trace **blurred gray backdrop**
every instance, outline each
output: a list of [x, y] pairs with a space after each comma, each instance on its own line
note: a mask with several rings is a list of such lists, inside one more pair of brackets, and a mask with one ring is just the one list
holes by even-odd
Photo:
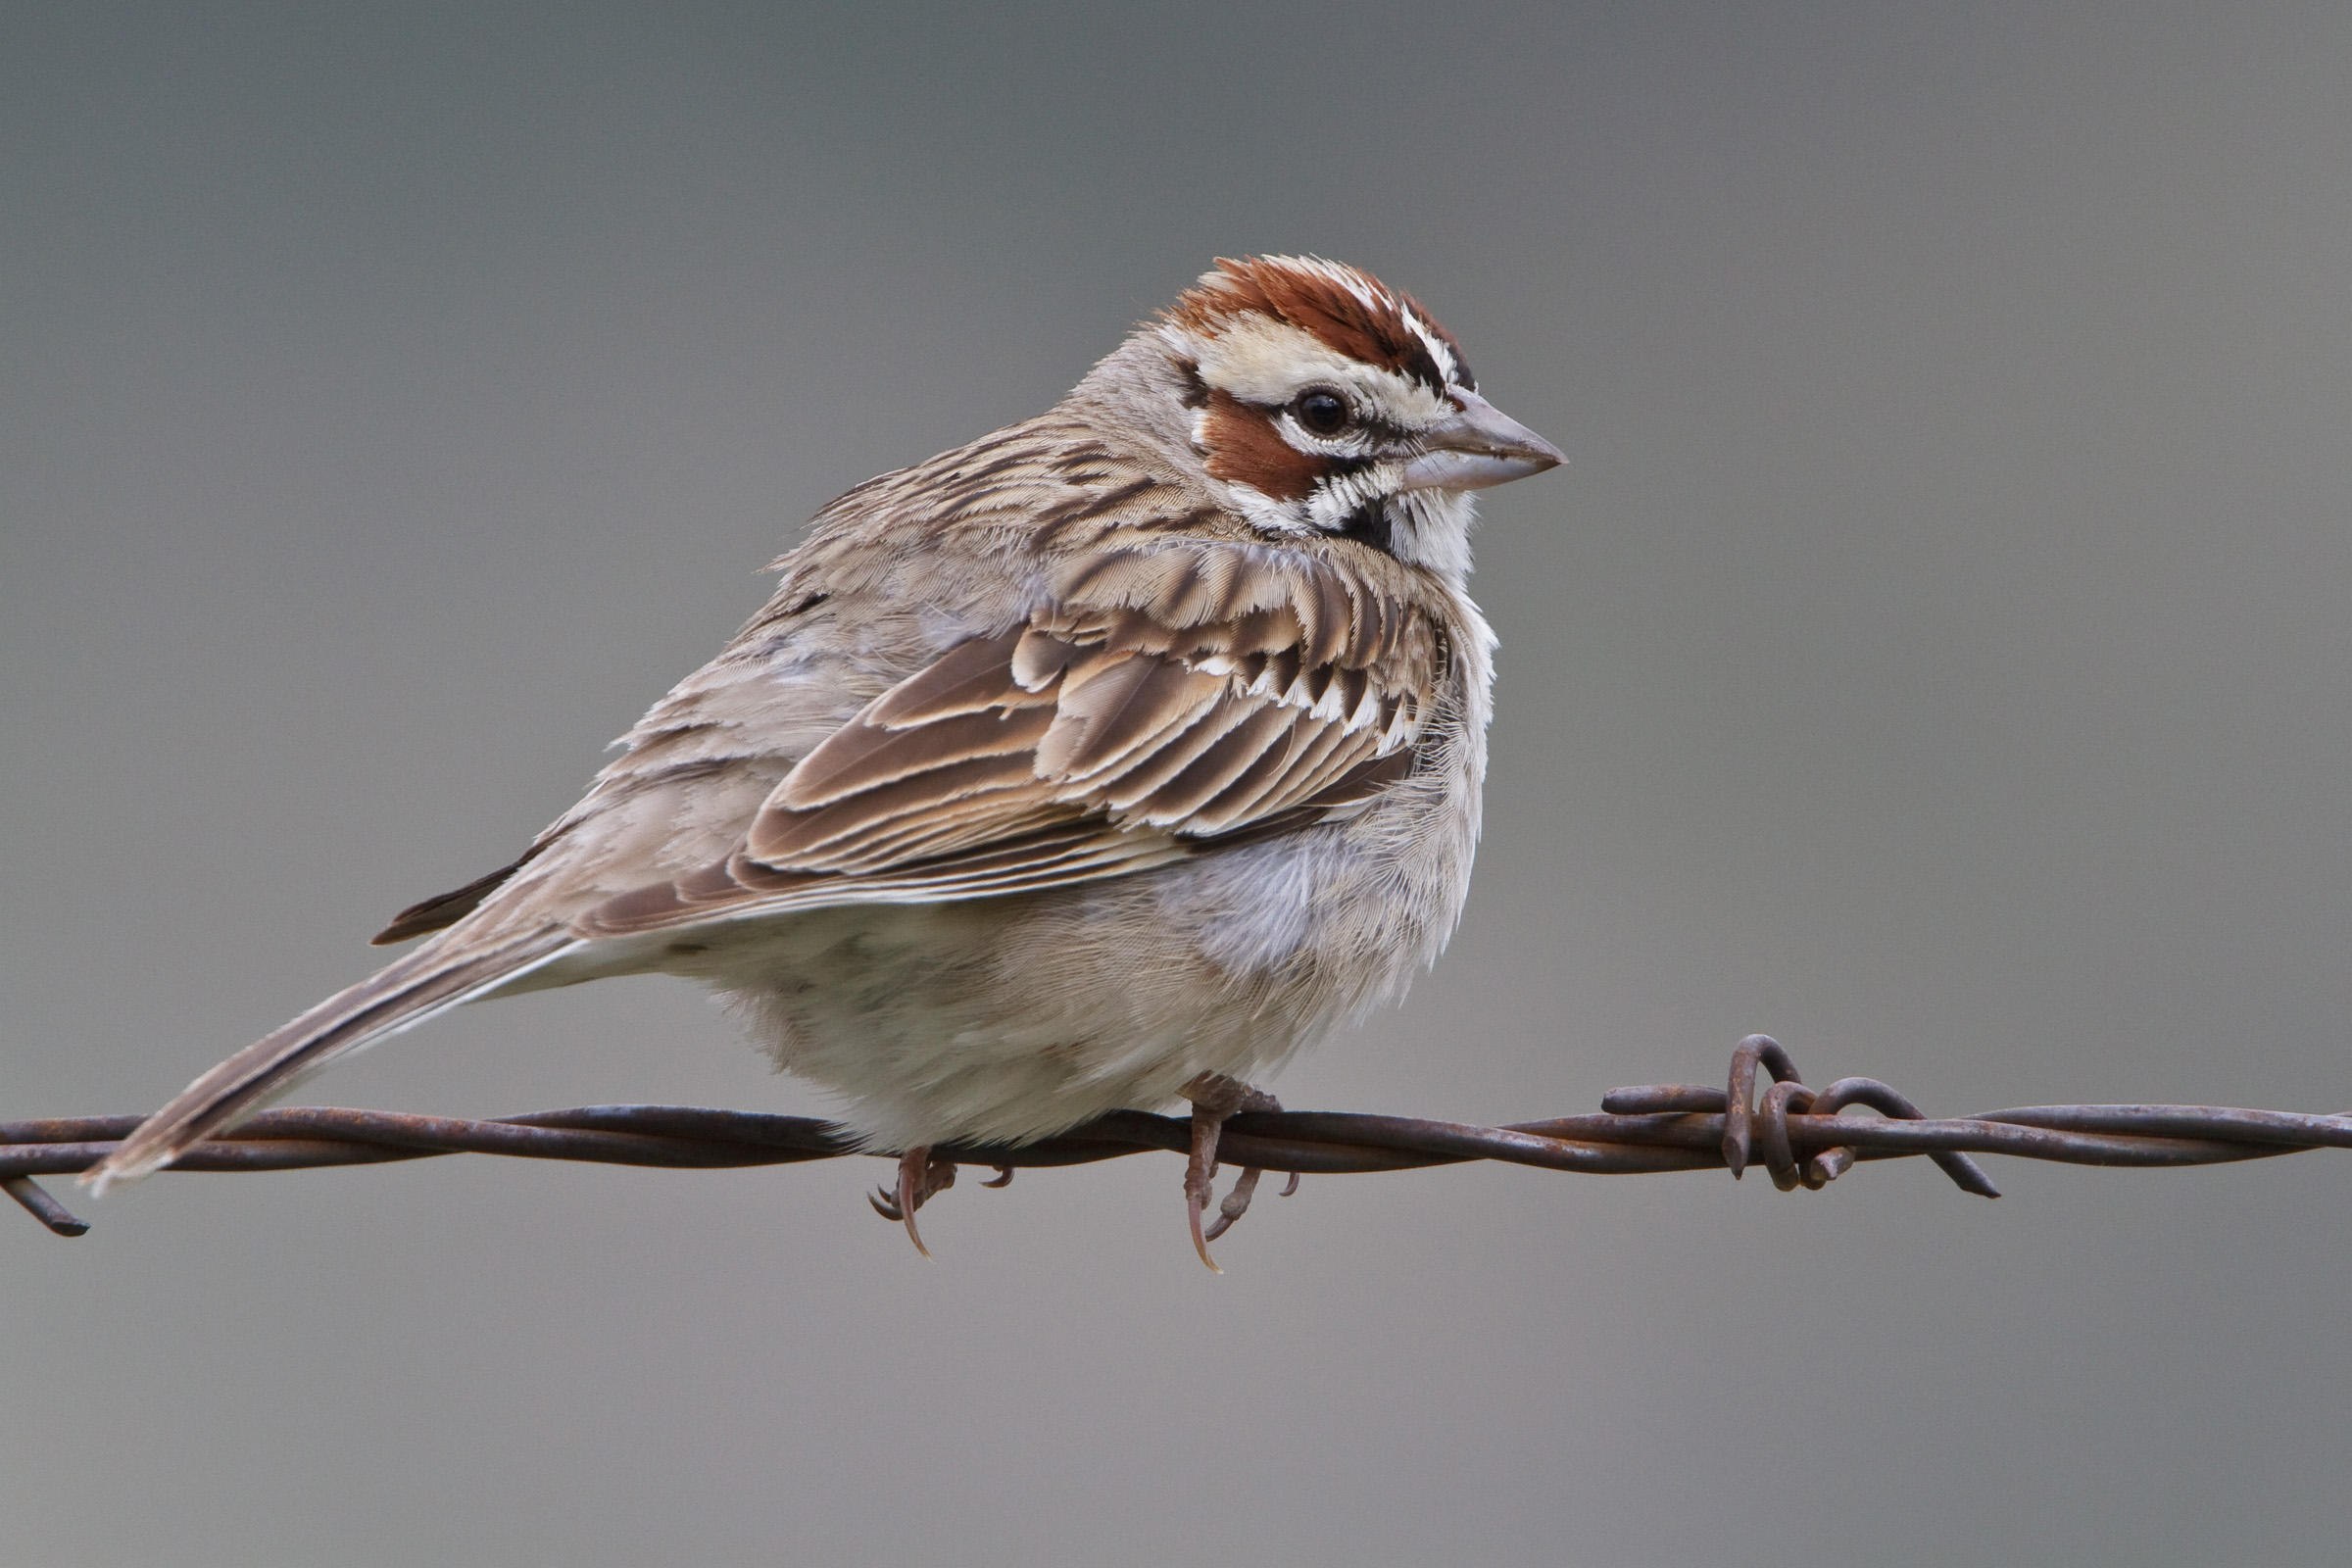
[[[362, 940], [396, 906], [499, 863], [575, 795], [611, 737], [760, 602], [760, 567], [839, 489], [1040, 408], [1218, 253], [1302, 248], [1360, 262], [1431, 302], [1505, 407], [1569, 449], [1572, 466], [1491, 499], [1477, 585], [1503, 641], [1486, 856], [1453, 952], [1401, 1009], [1305, 1058], [1275, 1085], [1291, 1104], [1497, 1120], [1590, 1108], [1612, 1084], [1713, 1077], [1742, 1032], [1778, 1033], [1812, 1075], [1881, 1074], [1939, 1112], [2060, 1100], [2193, 1100], [2327, 1110], [2352, 1102], [2352, 7], [2287, 6], [532, 6], [7, 5], [0, 58], [0, 1114], [149, 1109], [201, 1067], [371, 964]], [[2005, 1200], [1965, 1199], [1926, 1168], [1872, 1166], [1821, 1197], [1697, 1175], [1607, 1181], [1493, 1168], [1311, 1181], [1195, 1263], [1168, 1157], [956, 1191], [926, 1215], [930, 1265], [859, 1200], [880, 1164], [696, 1175], [475, 1162], [260, 1178], [169, 1177], [102, 1205], [77, 1244], [0, 1215], [0, 1557], [23, 1565], [836, 1563], [2340, 1562], [2352, 1161], [2316, 1155], [2180, 1175], [1996, 1165]], [[687, 986], [645, 980], [472, 1009], [336, 1071], [305, 1099], [467, 1114], [636, 1099], [816, 1111]]]

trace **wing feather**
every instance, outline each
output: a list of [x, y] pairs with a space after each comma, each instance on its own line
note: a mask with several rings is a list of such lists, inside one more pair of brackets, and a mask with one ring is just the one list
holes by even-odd
[[[1047, 736], [1058, 717], [1053, 710], [1026, 706], [971, 711], [901, 728], [875, 723], [866, 714], [834, 732], [786, 776], [772, 804], [790, 811], [811, 810], [928, 772], [949, 770], [973, 760], [1028, 757]], [[770, 858], [765, 848], [754, 846], [760, 858]]]
[[1325, 815], [1358, 803], [1409, 773], [1446, 654], [1444, 630], [1398, 597], [1319, 562], [1292, 556], [1271, 570], [1263, 554], [1228, 547], [1123, 552], [1084, 564], [1020, 626], [957, 644], [879, 697], [804, 756], [767, 797], [734, 855], [698, 872], [607, 899], [583, 919], [590, 933], [642, 932], [850, 903], [965, 899], [1060, 886], [1132, 872]]

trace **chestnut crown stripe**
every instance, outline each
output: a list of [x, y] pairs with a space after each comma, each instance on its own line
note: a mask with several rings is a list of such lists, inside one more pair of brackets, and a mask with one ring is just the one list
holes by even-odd
[[1455, 338], [1407, 293], [1393, 289], [1361, 270], [1312, 258], [1255, 257], [1238, 260], [1219, 258], [1214, 270], [1177, 299], [1164, 315], [1175, 325], [1213, 335], [1223, 321], [1254, 312], [1303, 330], [1338, 354], [1406, 375], [1443, 394], [1448, 377], [1432, 354], [1422, 332], [1444, 344], [1453, 361], [1453, 384], [1476, 391], [1476, 381]]

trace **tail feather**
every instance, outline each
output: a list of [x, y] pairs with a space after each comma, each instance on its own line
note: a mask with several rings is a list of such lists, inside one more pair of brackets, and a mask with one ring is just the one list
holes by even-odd
[[554, 929], [520, 935], [470, 951], [450, 951], [430, 946], [401, 957], [369, 977], [330, 997], [206, 1072], [144, 1122], [79, 1180], [101, 1195], [114, 1182], [131, 1182], [164, 1167], [234, 1120], [290, 1090], [296, 1082], [336, 1059], [423, 1021], [545, 964], [575, 943], [566, 932]]

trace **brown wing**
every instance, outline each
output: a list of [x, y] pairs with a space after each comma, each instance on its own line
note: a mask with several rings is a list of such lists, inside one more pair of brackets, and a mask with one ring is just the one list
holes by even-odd
[[1123, 552], [1087, 566], [1023, 626], [959, 645], [877, 699], [802, 759], [766, 800], [735, 856], [693, 876], [624, 894], [591, 911], [584, 929], [608, 935], [840, 903], [937, 901], [1026, 891], [1124, 874], [1332, 812], [1367, 798], [1409, 771], [1445, 650], [1439, 630], [1393, 596], [1318, 564], [1229, 547]]

